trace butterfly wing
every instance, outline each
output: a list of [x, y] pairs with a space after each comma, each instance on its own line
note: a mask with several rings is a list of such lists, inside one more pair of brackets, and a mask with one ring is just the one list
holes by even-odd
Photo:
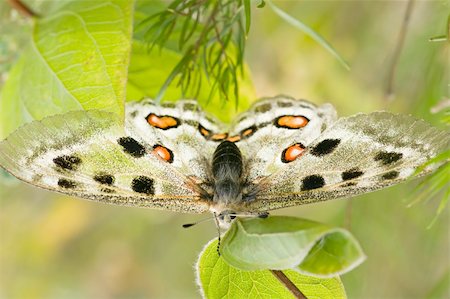
[[[160, 109], [173, 109], [164, 111], [166, 118], [159, 120], [161, 126], [171, 124], [171, 120], [179, 115], [172, 116], [170, 112], [179, 111], [173, 107], [160, 107], [152, 103], [144, 113], [145, 103], [141, 105], [132, 104], [127, 107], [127, 118], [131, 119], [123, 129], [119, 120], [114, 114], [96, 111], [80, 111], [49, 117], [41, 121], [35, 121], [20, 128], [4, 141], [0, 143], [0, 165], [18, 178], [37, 186], [92, 200], [116, 204], [157, 208], [185, 212], [202, 212], [208, 209], [205, 190], [194, 181], [190, 174], [203, 176], [203, 168], [198, 168], [193, 171], [185, 171], [185, 159], [171, 155], [170, 145], [176, 144], [192, 143], [193, 137], [185, 139], [187, 132], [183, 126], [186, 122], [180, 119], [177, 127], [161, 129], [152, 126], [147, 122], [148, 130], [144, 127], [135, 127], [133, 115], [138, 116], [137, 111], [148, 115]], [[167, 132], [158, 135], [158, 130]], [[208, 146], [204, 145], [205, 152], [208, 152]], [[154, 123], [158, 123], [158, 119], [153, 119]], [[196, 159], [204, 160], [197, 155]], [[174, 134], [175, 130], [182, 133]]]
[[248, 183], [256, 182], [259, 180], [287, 167], [286, 161], [282, 161], [281, 157], [284, 151], [291, 146], [298, 143], [305, 147], [313, 141], [329, 126], [336, 120], [336, 113], [331, 104], [325, 104], [319, 107], [305, 100], [298, 100], [283, 96], [280, 97], [263, 99], [257, 102], [246, 112], [238, 116], [233, 123], [230, 132], [230, 139], [236, 142], [245, 159], [246, 176]]
[[[359, 114], [351, 117], [339, 119], [334, 125], [329, 128], [307, 147], [304, 152], [280, 171], [275, 172], [260, 182], [256, 199], [248, 204], [247, 209], [254, 211], [268, 210], [343, 197], [348, 197], [372, 191], [398, 183], [405, 180], [413, 174], [418, 167], [450, 146], [450, 134], [433, 127], [424, 121], [410, 116], [393, 114], [385, 112], [376, 112], [369, 114]], [[429, 166], [422, 173], [431, 172], [436, 166]]]

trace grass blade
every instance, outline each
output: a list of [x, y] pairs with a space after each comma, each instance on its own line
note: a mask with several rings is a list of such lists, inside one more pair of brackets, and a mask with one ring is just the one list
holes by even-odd
[[318, 43], [330, 53], [348, 70], [350, 70], [350, 67], [346, 61], [338, 53], [322, 36], [306, 25], [300, 21], [296, 19], [278, 7], [269, 0], [266, 1], [275, 13], [288, 23], [300, 30], [309, 36]]

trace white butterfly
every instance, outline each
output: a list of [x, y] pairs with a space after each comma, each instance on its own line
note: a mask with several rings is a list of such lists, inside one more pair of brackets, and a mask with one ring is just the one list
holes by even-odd
[[[407, 179], [417, 167], [449, 147], [449, 134], [413, 117], [382, 112], [362, 114], [336, 120], [336, 112], [329, 103], [318, 107], [306, 101], [280, 96], [257, 101], [247, 112], [242, 114], [228, 127], [203, 112], [195, 101], [186, 100], [158, 105], [150, 100], [128, 104], [126, 108], [126, 126], [122, 126], [119, 118], [113, 114], [99, 111], [78, 111], [50, 117], [24, 125], [0, 144], [0, 165], [19, 179], [40, 187], [104, 203], [164, 209], [181, 212], [199, 213], [211, 210], [224, 226], [238, 215], [266, 215], [269, 210], [343, 197], [348, 197], [386, 187]], [[428, 166], [422, 173], [432, 172], [433, 166]]]

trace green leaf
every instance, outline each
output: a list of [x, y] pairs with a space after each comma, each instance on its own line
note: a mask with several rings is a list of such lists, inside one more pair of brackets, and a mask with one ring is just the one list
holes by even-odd
[[46, 17], [38, 19], [35, 24], [31, 42], [11, 71], [0, 98], [0, 137], [4, 137], [24, 122], [77, 109], [99, 109], [123, 115], [124, 110], [125, 90], [131, 43], [133, 1], [117, 0], [99, 2], [67, 1], [58, 6], [57, 10], [48, 13]]
[[269, 0], [266, 0], [267, 2], [274, 12], [288, 23], [303, 32], [314, 40], [331, 54], [348, 70], [350, 70], [350, 67], [343, 57], [335, 50], [333, 46], [324, 39], [321, 35], [305, 24], [298, 20], [293, 17], [278, 7]]
[[245, 30], [247, 36], [250, 30], [251, 20], [251, 5], [250, 0], [245, 0], [243, 1], [245, 13]]
[[[144, 43], [134, 40], [129, 69], [127, 88], [127, 101], [138, 101], [145, 97], [149, 97], [155, 99], [158, 95], [168, 76], [183, 57], [181, 53], [162, 46], [160, 50], [149, 52], [147, 47]], [[235, 102], [225, 101], [217, 94], [210, 98], [209, 93], [211, 82], [207, 79], [206, 75], [202, 72], [203, 81], [203, 85], [196, 99], [206, 110], [216, 115], [224, 122], [229, 122], [236, 113], [246, 110], [252, 101], [256, 99], [255, 91], [249, 76], [244, 77], [240, 77], [239, 102], [237, 106]], [[175, 84], [169, 84], [165, 90], [164, 96], [164, 100], [171, 101], [176, 101], [182, 98], [192, 98], [196, 93], [195, 89], [196, 85], [192, 83], [184, 95], [179, 87]], [[244, 74], [249, 74], [247, 66]]]
[[349, 271], [364, 261], [365, 257], [359, 244], [349, 232], [340, 228], [333, 228], [313, 221], [292, 217], [271, 216], [266, 219], [254, 218], [236, 220], [224, 237], [221, 247], [221, 252], [225, 261], [237, 268], [247, 270], [277, 269], [275, 270], [295, 269], [303, 273], [320, 277], [330, 277], [342, 274]]
[[[270, 270], [252, 271], [242, 271], [227, 264], [222, 257], [219, 256], [216, 250], [217, 246], [217, 240], [215, 239], [208, 243], [200, 255], [196, 266], [197, 282], [204, 298], [295, 298], [275, 277]], [[282, 271], [304, 295], [308, 298], [333, 299], [346, 298], [344, 287], [339, 277], [327, 278], [321, 278], [306, 276], [292, 270]]]

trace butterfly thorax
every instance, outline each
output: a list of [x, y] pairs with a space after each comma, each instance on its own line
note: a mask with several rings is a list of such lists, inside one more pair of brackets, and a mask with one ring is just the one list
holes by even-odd
[[239, 149], [233, 142], [228, 141], [224, 141], [218, 145], [214, 153], [212, 163], [212, 171], [214, 182], [214, 193], [213, 200], [216, 204], [226, 206], [236, 203], [242, 200], [242, 183], [243, 164], [241, 151]]

